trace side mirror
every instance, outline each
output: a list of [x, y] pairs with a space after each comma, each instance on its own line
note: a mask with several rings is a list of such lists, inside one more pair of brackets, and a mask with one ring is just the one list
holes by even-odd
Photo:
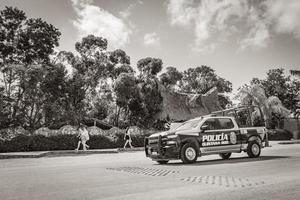
[[200, 128], [202, 132], [203, 132], [209, 129], [209, 125], [205, 124], [207, 125], [202, 125]]

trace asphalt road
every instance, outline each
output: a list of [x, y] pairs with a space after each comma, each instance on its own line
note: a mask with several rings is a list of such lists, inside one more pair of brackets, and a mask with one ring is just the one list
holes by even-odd
[[159, 165], [144, 156], [144, 152], [139, 152], [77, 156], [51, 157], [27, 159], [16, 159], [0, 160], [0, 200], [18, 199], [35, 200], [92, 199], [135, 199], [140, 200], [149, 199], [153, 200], [158, 199], [185, 199], [220, 199], [224, 200], [228, 199], [295, 199], [300, 200], [300, 144], [283, 145], [273, 144], [272, 148], [264, 149], [260, 158], [252, 159], [248, 158], [245, 153], [236, 154], [229, 160], [222, 160], [216, 155], [199, 158], [196, 164], [185, 165], [178, 161], [174, 161], [166, 165]]

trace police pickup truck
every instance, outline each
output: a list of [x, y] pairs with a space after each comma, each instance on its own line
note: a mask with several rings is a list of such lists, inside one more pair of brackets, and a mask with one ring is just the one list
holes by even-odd
[[260, 110], [254, 107], [244, 107], [242, 108], [225, 110], [213, 113], [211, 115], [203, 116], [186, 121], [176, 128], [168, 131], [153, 134], [145, 139], [145, 150], [146, 156], [156, 161], [160, 164], [166, 164], [170, 160], [181, 159], [183, 163], [194, 163], [200, 155], [219, 154], [222, 159], [229, 159], [232, 153], [246, 152], [250, 158], [255, 158], [260, 156], [261, 150], [263, 147], [268, 146], [267, 130], [262, 123], [255, 123], [255, 112], [259, 111], [262, 117]]

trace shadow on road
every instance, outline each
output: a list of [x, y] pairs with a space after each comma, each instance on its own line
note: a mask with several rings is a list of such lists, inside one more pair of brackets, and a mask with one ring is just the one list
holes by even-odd
[[[231, 158], [227, 160], [219, 159], [209, 160], [205, 160], [201, 161], [199, 157], [197, 162], [192, 164], [187, 164], [190, 166], [208, 165], [225, 164], [230, 164], [239, 163], [250, 162], [263, 161], [277, 159], [283, 159], [290, 158], [290, 156], [261, 156], [257, 158], [242, 157], [232, 158]], [[167, 164], [169, 165], [188, 165], [178, 161], [180, 162], [172, 163]]]

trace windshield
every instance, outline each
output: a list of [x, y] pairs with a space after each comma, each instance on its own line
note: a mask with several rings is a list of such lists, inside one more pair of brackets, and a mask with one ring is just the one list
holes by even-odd
[[184, 130], [191, 129], [197, 127], [198, 124], [199, 126], [200, 121], [201, 123], [202, 118], [200, 118], [196, 120], [191, 120], [184, 123], [177, 128], [175, 129], [178, 130]]

